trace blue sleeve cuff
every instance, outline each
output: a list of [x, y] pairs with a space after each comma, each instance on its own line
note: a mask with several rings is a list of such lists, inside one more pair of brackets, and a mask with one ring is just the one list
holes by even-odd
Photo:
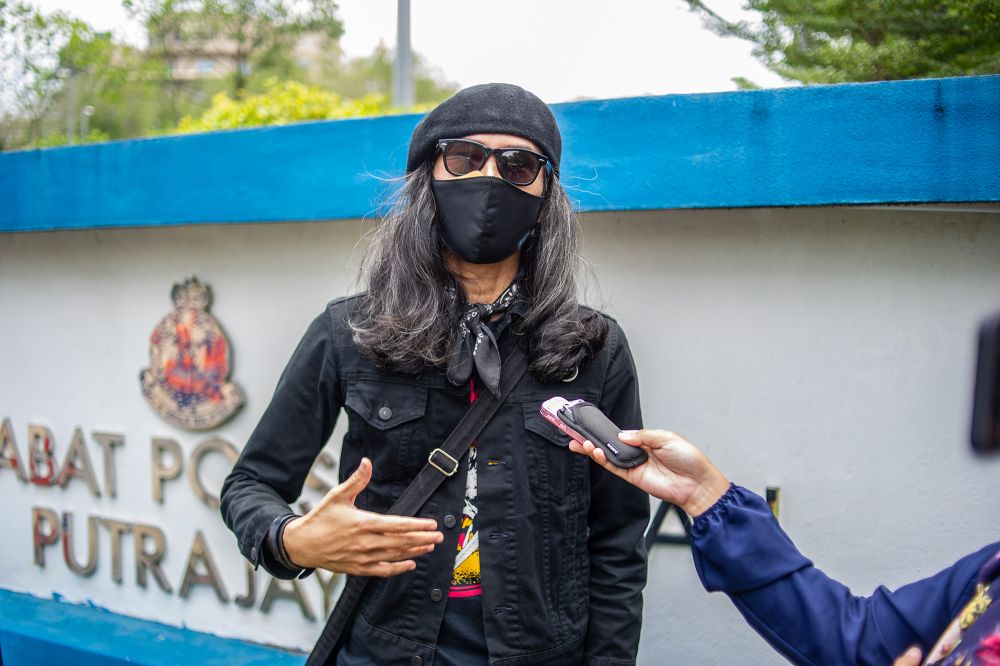
[[726, 493], [709, 509], [694, 520], [691, 528], [692, 550], [697, 571], [706, 590], [736, 593], [754, 589], [812, 565], [811, 561], [802, 555], [779, 525], [764, 498], [732, 483]]

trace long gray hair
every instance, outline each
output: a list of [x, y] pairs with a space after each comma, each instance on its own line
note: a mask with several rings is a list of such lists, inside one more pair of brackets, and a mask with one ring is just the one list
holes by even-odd
[[[408, 175], [372, 235], [370, 245], [360, 269], [359, 281], [368, 288], [351, 320], [354, 340], [364, 353], [385, 369], [410, 373], [418, 373], [429, 366], [445, 367], [460, 317], [468, 306], [461, 286], [444, 264], [445, 248], [435, 221], [436, 207], [431, 187], [432, 163], [428, 162]], [[578, 305], [576, 276], [579, 259], [580, 225], [558, 178], [550, 177], [538, 220], [522, 250], [520, 264], [527, 309], [512, 331], [527, 338], [531, 373], [540, 381], [553, 382], [563, 378], [591, 359], [603, 347], [609, 326], [601, 314]]]

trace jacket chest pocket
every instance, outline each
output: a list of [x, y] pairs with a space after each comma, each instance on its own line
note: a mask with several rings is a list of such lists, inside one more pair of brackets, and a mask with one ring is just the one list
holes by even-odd
[[398, 478], [398, 466], [406, 448], [410, 445], [421, 428], [421, 421], [426, 411], [428, 390], [426, 386], [366, 379], [348, 381], [345, 403], [349, 426], [342, 455], [344, 466], [356, 466], [362, 456], [368, 456], [373, 462], [373, 479]]
[[587, 466], [587, 459], [581, 455], [571, 452], [568, 448], [570, 438], [543, 417], [539, 412], [540, 402], [524, 402], [522, 407], [526, 440], [525, 444], [533, 493], [558, 501], [578, 495], [586, 480]]

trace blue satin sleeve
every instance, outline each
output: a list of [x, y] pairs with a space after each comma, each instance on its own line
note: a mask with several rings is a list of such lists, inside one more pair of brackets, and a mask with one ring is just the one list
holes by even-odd
[[973, 593], [979, 570], [1000, 545], [996, 542], [962, 559], [937, 574], [892, 591], [880, 586], [870, 597], [856, 596], [844, 585], [826, 575], [801, 554], [773, 516], [764, 498], [734, 484], [713, 507], [693, 521], [692, 546], [697, 571], [706, 590], [726, 593], [750, 625], [781, 654], [796, 665], [891, 664], [907, 647], [918, 643], [926, 653]]

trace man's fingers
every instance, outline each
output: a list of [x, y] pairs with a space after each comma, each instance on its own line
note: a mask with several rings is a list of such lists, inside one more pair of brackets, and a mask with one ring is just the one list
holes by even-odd
[[343, 482], [331, 489], [318, 504], [317, 509], [328, 503], [349, 502], [353, 504], [357, 497], [367, 486], [371, 479], [372, 473], [372, 464], [368, 458], [362, 458], [358, 468]]
[[400, 535], [413, 532], [431, 532], [441, 535], [437, 531], [437, 522], [432, 519], [387, 515], [370, 512], [365, 512], [366, 516], [365, 525], [366, 529], [371, 532]]
[[409, 560], [428, 554], [434, 550], [436, 544], [407, 547], [393, 547], [375, 550], [365, 554], [370, 563], [395, 562]]
[[344, 491], [348, 500], [352, 503], [356, 500], [357, 496], [366, 488], [372, 477], [372, 463], [367, 457], [363, 457], [356, 471], [341, 485], [345, 486]]
[[[379, 550], [399, 550], [416, 547], [434, 546], [443, 541], [443, 533], [434, 531], [420, 531], [398, 534], [375, 534], [364, 537], [363, 541], [359, 542], [358, 549], [363, 552], [369, 552]], [[382, 560], [395, 558], [378, 558]]]
[[358, 574], [361, 575], [383, 577], [389, 577], [399, 575], [413, 570], [417, 567], [415, 561], [410, 560], [399, 562], [380, 562], [373, 565], [364, 566], [359, 569]]

